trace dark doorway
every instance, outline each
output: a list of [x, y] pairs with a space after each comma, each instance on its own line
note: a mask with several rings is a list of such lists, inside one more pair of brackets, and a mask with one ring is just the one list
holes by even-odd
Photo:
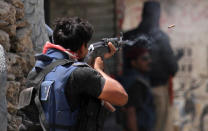
[[45, 16], [45, 21], [47, 25], [50, 25], [50, 0], [44, 0], [44, 4]]

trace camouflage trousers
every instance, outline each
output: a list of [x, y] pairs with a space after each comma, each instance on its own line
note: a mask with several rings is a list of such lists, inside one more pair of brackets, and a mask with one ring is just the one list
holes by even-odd
[[152, 88], [152, 92], [154, 97], [154, 101], [156, 112], [156, 121], [154, 131], [173, 131], [173, 122], [172, 111], [172, 107], [169, 102], [168, 83], [167, 85], [157, 86], [159, 87]]

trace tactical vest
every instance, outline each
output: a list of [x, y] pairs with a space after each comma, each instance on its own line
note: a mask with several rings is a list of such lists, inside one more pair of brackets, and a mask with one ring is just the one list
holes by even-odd
[[76, 123], [78, 115], [78, 109], [73, 112], [72, 112], [66, 98], [65, 93], [65, 87], [71, 73], [78, 67], [75, 64], [85, 65], [82, 63], [74, 63], [74, 64], [66, 66], [67, 65], [63, 66], [60, 65], [56, 67], [50, 72], [46, 75], [44, 81], [41, 83], [40, 98], [43, 108], [45, 114], [46, 120], [50, 127], [51, 131], [53, 131], [52, 129], [55, 128], [55, 130], [54, 131], [62, 131], [72, 129], [72, 128]]
[[[44, 131], [101, 131], [104, 121], [104, 119], [108, 113], [105, 108], [101, 105], [101, 101], [97, 99], [87, 96], [83, 96], [80, 107], [77, 109], [72, 111], [65, 95], [65, 87], [70, 76], [73, 71], [78, 67], [84, 67], [88, 66], [87, 64], [78, 62], [73, 62], [65, 59], [65, 53], [55, 50], [49, 50], [49, 55], [41, 55], [37, 57], [38, 60], [34, 68], [31, 72], [28, 77], [29, 81], [28, 87], [34, 86], [36, 90], [35, 100], [34, 100], [39, 112], [39, 117], [41, 125]], [[40, 77], [44, 76], [43, 79]], [[58, 61], [57, 59], [58, 56]]]

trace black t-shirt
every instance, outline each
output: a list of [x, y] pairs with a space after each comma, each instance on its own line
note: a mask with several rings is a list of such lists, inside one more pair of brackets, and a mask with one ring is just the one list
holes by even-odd
[[78, 68], [74, 70], [70, 76], [65, 90], [66, 92], [67, 99], [72, 110], [74, 110], [81, 105], [80, 104], [80, 103], [83, 98], [87, 98], [83, 96], [85, 96], [94, 97], [96, 100], [101, 93], [105, 83], [105, 79], [102, 76], [102, 75], [92, 68], [88, 67], [78, 67]]
[[[129, 96], [129, 100], [126, 106], [127, 108], [130, 107], [134, 107], [136, 108], [136, 112], [138, 125], [139, 128], [152, 128], [154, 124], [155, 118], [155, 113], [153, 99], [150, 89], [150, 87], [145, 86], [145, 85], [138, 81], [135, 81], [134, 84], [127, 89], [127, 92]], [[148, 130], [150, 131], [150, 129]]]
[[128, 88], [127, 92], [129, 96], [129, 98], [128, 102], [126, 106], [129, 107], [134, 106], [134, 107], [136, 106], [137, 108], [141, 108], [141, 106], [145, 100], [146, 90], [144, 86], [139, 82], [135, 82], [133, 85]]

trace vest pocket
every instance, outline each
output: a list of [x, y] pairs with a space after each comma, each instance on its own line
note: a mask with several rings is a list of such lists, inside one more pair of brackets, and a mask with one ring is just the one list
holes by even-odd
[[54, 81], [44, 81], [43, 83], [42, 81], [41, 88], [41, 97], [40, 95], [41, 101], [47, 101], [48, 99], [51, 88], [53, 85]]
[[29, 87], [31, 88], [27, 88], [21, 91], [19, 98], [18, 109], [24, 108], [25, 107], [31, 104], [32, 97], [34, 97], [34, 87]]

